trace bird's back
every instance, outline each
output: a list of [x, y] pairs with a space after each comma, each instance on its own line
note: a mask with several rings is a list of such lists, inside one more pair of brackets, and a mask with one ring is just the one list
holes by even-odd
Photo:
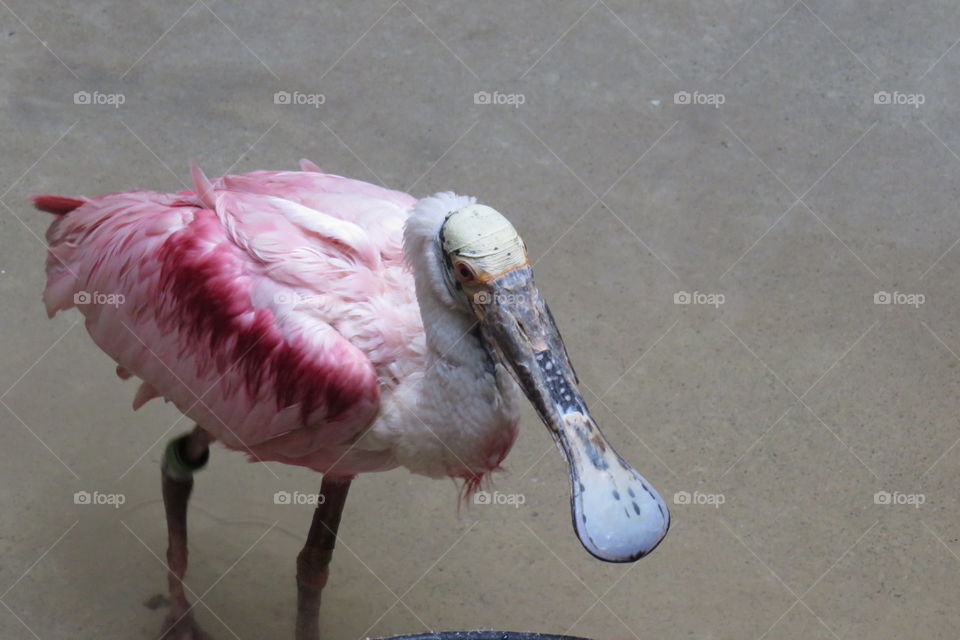
[[381, 396], [424, 365], [423, 329], [410, 272], [403, 263], [402, 229], [415, 199], [407, 194], [324, 173], [305, 162], [303, 171], [257, 172], [209, 181], [195, 169], [196, 189], [172, 194], [136, 190], [91, 198], [35, 197], [37, 207], [59, 214], [48, 230], [49, 251], [44, 299], [50, 314], [76, 305], [85, 316], [88, 331], [99, 346], [118, 363], [118, 374], [143, 380], [134, 402], [135, 408], [153, 397], [164, 396], [225, 444], [259, 459], [284, 461], [326, 471], [334, 463], [342, 474], [392, 467], [390, 454], [349, 446], [377, 414]]

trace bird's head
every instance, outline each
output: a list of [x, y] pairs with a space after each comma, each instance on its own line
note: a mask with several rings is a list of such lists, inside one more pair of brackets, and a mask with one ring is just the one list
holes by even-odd
[[478, 322], [487, 351], [509, 370], [565, 454], [572, 486], [571, 508], [574, 526], [580, 541], [591, 554], [603, 560], [619, 562], [633, 561], [651, 552], [667, 533], [670, 518], [667, 506], [656, 490], [632, 467], [619, 456], [600, 431], [577, 388], [578, 381], [553, 317], [536, 286], [524, 243], [510, 222], [494, 209], [467, 201], [446, 214], [434, 239], [435, 274], [440, 276], [449, 299]]

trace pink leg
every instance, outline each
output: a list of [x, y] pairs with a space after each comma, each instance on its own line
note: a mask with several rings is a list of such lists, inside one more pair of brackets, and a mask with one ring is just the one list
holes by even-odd
[[187, 506], [193, 486], [193, 472], [203, 467], [209, 456], [210, 435], [198, 425], [193, 431], [172, 441], [167, 447], [162, 466], [162, 490], [168, 530], [168, 548], [167, 553], [168, 579], [171, 607], [160, 634], [160, 640], [209, 640], [210, 636], [201, 630], [195, 621], [192, 609], [184, 592], [183, 579], [186, 573], [188, 560], [187, 537]]
[[296, 640], [319, 640], [319, 613], [321, 601], [321, 592], [327, 581], [329, 574], [329, 566], [337, 537], [337, 533], [351, 478], [324, 476], [321, 487], [321, 502], [316, 508], [306, 543], [297, 558], [298, 607], [296, 627]]

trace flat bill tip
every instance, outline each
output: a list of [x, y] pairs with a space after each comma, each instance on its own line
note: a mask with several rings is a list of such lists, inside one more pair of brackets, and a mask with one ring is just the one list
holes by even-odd
[[662, 497], [631, 467], [617, 457], [617, 463], [605, 469], [591, 469], [573, 479], [571, 506], [575, 530], [583, 546], [598, 559], [611, 562], [631, 562], [646, 556], [656, 548], [666, 535], [670, 525], [670, 513]]

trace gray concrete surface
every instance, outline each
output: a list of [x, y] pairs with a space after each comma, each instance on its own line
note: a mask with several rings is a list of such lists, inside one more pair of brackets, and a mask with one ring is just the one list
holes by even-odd
[[[455, 486], [396, 472], [359, 478], [351, 494], [324, 608], [323, 630], [331, 640], [476, 626], [567, 633], [596, 638], [947, 638], [960, 626], [960, 464], [960, 322], [958, 318], [960, 98], [960, 7], [951, 2], [781, 1], [704, 3], [601, 0], [430, 2], [234, 2], [207, 0], [150, 3], [1, 0], [0, 5], [0, 295], [0, 435], [0, 638], [151, 638], [165, 611], [144, 605], [165, 589], [158, 463], [165, 439], [189, 426], [160, 402], [131, 413], [132, 384], [121, 383], [71, 312], [47, 322], [41, 304], [46, 217], [25, 203], [29, 193], [93, 194], [130, 188], [183, 189], [191, 159], [211, 174], [293, 166], [306, 156], [332, 171], [426, 194], [447, 188], [469, 193], [509, 214], [524, 235], [597, 417], [622, 452], [675, 504], [672, 533], [652, 556], [631, 567], [602, 564], [582, 551], [569, 525], [565, 466], [531, 410], [496, 490], [525, 496], [522, 507], [475, 505], [457, 514]], [[189, 585], [202, 597], [198, 617], [218, 639], [289, 638], [294, 614], [294, 558], [310, 520], [310, 507], [274, 505], [276, 490], [313, 492], [320, 478], [301, 469], [246, 464], [241, 456], [217, 450], [195, 493]], [[122, 508], [74, 504], [77, 490], [123, 494]], [[324, 95], [323, 105], [274, 104], [277, 91]], [[723, 297], [722, 306], [673, 303], [683, 291]], [[123, 95], [123, 105], [74, 103], [76, 91], [98, 96]], [[480, 91], [497, 92], [507, 104], [475, 104]], [[877, 292], [899, 293], [893, 305], [875, 304]]]

